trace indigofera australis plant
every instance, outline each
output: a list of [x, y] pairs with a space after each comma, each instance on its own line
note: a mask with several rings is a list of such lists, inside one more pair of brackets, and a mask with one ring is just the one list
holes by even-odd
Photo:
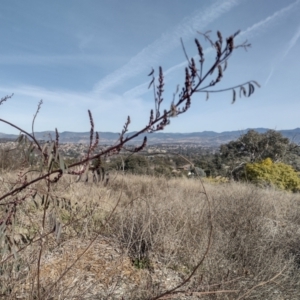
[[[37, 269], [36, 283], [32, 283], [37, 289], [36, 298], [43, 299], [54, 288], [57, 282], [50, 286], [48, 291], [42, 291], [40, 284], [40, 277], [39, 270], [41, 266], [41, 258], [43, 250], [43, 239], [51, 233], [55, 233], [58, 240], [62, 231], [70, 224], [64, 223], [58, 212], [57, 208], [68, 209], [67, 205], [60, 206], [65, 202], [52, 196], [52, 191], [65, 174], [80, 175], [90, 170], [90, 163], [93, 159], [98, 161], [97, 165], [101, 165], [101, 158], [119, 154], [123, 150], [135, 153], [140, 151], [146, 147], [147, 141], [146, 136], [140, 146], [127, 148], [126, 145], [135, 138], [145, 133], [152, 133], [160, 131], [170, 124], [170, 118], [186, 113], [190, 109], [192, 98], [196, 93], [204, 93], [207, 100], [211, 93], [232, 91], [232, 104], [236, 101], [237, 92], [241, 96], [249, 97], [259, 85], [256, 81], [252, 80], [229, 88], [218, 90], [214, 88], [223, 78], [228, 65], [228, 61], [234, 51], [240, 48], [246, 49], [250, 47], [247, 41], [239, 45], [235, 45], [235, 39], [239, 33], [239, 31], [225, 39], [218, 30], [215, 42], [210, 36], [210, 32], [200, 34], [212, 47], [216, 55], [214, 61], [204, 73], [205, 57], [203, 48], [199, 40], [195, 39], [197, 55], [193, 57], [189, 57], [182, 41], [182, 48], [187, 61], [187, 66], [185, 70], [185, 80], [182, 86], [178, 86], [168, 110], [162, 110], [161, 105], [164, 100], [164, 74], [161, 66], [158, 70], [158, 77], [156, 77], [154, 69], [150, 72], [151, 81], [148, 87], [153, 89], [154, 97], [154, 108], [150, 112], [147, 124], [134, 134], [126, 135], [130, 124], [130, 117], [128, 116], [118, 139], [114, 145], [99, 150], [99, 134], [94, 131], [94, 123], [91, 111], [88, 111], [90, 123], [90, 140], [87, 152], [84, 158], [77, 162], [67, 165], [60, 152], [59, 135], [57, 128], [55, 138], [45, 143], [37, 140], [34, 131], [34, 123], [43, 101], [40, 101], [32, 122], [32, 132], [28, 132], [7, 120], [0, 119], [3, 122], [20, 131], [19, 144], [23, 146], [24, 151], [23, 160], [19, 162], [21, 172], [16, 182], [8, 184], [6, 191], [0, 197], [0, 244], [2, 249], [1, 258], [1, 265], [11, 260], [18, 258], [18, 254], [34, 244], [40, 243], [40, 249], [36, 259]], [[19, 227], [18, 213], [23, 205], [31, 199], [42, 208], [41, 228], [29, 233], [21, 233], [21, 244], [14, 241], [14, 235]], [[156, 300], [173, 292], [189, 280], [204, 260], [205, 255], [182, 283], [170, 291], [165, 292], [155, 298]], [[60, 277], [58, 282], [84, 254], [96, 239], [96, 236], [89, 244], [87, 248]], [[108, 223], [119, 202], [119, 200], [105, 221], [102, 226]], [[34, 170], [24, 171], [23, 166], [29, 166], [34, 164]], [[47, 230], [46, 221], [51, 216], [51, 228]], [[12, 97], [12, 95], [0, 99], [0, 105]], [[42, 190], [37, 187], [41, 182], [46, 187]], [[37, 203], [37, 198], [41, 199], [41, 205]], [[79, 170], [75, 168], [80, 166], [84, 166]], [[206, 255], [211, 241], [209, 240]], [[1, 292], [8, 293], [8, 289]]]

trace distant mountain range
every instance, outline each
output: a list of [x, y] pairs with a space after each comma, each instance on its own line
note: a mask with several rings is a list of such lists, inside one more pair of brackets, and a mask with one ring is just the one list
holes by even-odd
[[[131, 144], [137, 144], [141, 142], [146, 135], [149, 143], [147, 144], [197, 144], [200, 146], [211, 147], [215, 147], [236, 139], [250, 130], [249, 128], [245, 130], [233, 131], [227, 131], [219, 133], [212, 131], [208, 131], [188, 133], [165, 133], [163, 132], [142, 134], [131, 142]], [[89, 143], [90, 132], [60, 132], [59, 137], [60, 143]], [[109, 145], [115, 143], [118, 139], [120, 133], [104, 132], [99, 132], [100, 138], [100, 143], [103, 145]], [[297, 143], [300, 141], [300, 127], [295, 129], [287, 130], [279, 130], [284, 136]], [[43, 132], [36, 132], [35, 137], [39, 140], [46, 140], [55, 139], [55, 131], [45, 131]], [[17, 135], [0, 133], [0, 140], [14, 140], [18, 137]], [[265, 128], [253, 128], [256, 132], [263, 133], [269, 130]], [[136, 132], [126, 134], [130, 136]]]

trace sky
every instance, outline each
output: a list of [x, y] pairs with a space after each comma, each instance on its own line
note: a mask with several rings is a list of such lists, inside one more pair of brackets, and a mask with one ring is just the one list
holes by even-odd
[[[194, 94], [190, 108], [186, 113], [171, 119], [170, 125], [165, 128], [165, 132], [178, 132], [182, 133], [208, 131], [219, 132], [261, 127], [279, 130], [300, 127], [300, 0], [163, 0], [91, 0], [37, 1], [2, 0], [0, 14], [0, 98], [13, 93], [15, 95], [0, 106], [0, 118], [12, 123], [27, 131], [32, 132], [32, 123], [39, 101], [44, 101], [34, 123], [34, 131], [50, 130], [84, 132], [91, 130], [87, 111], [91, 110], [96, 130], [101, 132], [120, 132], [129, 114], [131, 121], [129, 131], [141, 130], [148, 122], [150, 109], [154, 108], [153, 89], [148, 89], [151, 78], [147, 76], [153, 68], [157, 76], [159, 66], [163, 68], [165, 84], [162, 109], [169, 109], [177, 86], [183, 87], [187, 62], [180, 41], [182, 39], [188, 56], [198, 61], [197, 50], [193, 39], [199, 39], [205, 54], [204, 72], [214, 63], [215, 53], [212, 47], [199, 33], [211, 30], [210, 37], [216, 41], [216, 30], [220, 31], [225, 38], [241, 29], [234, 44], [251, 43], [251, 47], [246, 51], [242, 48], [235, 49], [228, 61], [228, 65], [221, 82], [214, 89], [231, 87], [254, 79], [261, 85], [250, 98], [239, 98], [232, 104], [232, 91], [210, 94], [208, 101], [203, 93]], [[18, 134], [18, 130], [0, 121], [0, 133], [11, 133]], [[208, 82], [216, 77], [213, 73]]]

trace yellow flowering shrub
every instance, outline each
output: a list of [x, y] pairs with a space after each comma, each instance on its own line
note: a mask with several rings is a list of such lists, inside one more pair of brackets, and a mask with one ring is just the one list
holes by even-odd
[[252, 182], [260, 184], [264, 183], [275, 186], [281, 189], [295, 192], [300, 190], [300, 178], [297, 172], [289, 165], [282, 163], [273, 163], [271, 159], [267, 158], [257, 163], [248, 163], [245, 168], [247, 179]]
[[214, 177], [208, 176], [210, 177], [203, 178], [201, 179], [205, 182], [216, 184], [225, 183], [229, 182], [229, 179], [225, 177], [221, 176]]

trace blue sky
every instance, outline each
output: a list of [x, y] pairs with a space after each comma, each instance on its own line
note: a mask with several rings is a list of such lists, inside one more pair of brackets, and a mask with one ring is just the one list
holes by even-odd
[[[31, 0], [24, 1], [2, 0], [0, 14], [0, 97], [14, 93], [14, 97], [0, 106], [0, 117], [30, 131], [32, 119], [40, 99], [44, 101], [35, 123], [35, 131], [52, 130], [57, 127], [59, 131], [89, 131], [88, 109], [92, 110], [96, 131], [120, 132], [128, 114], [131, 118], [130, 131], [138, 130], [148, 123], [150, 109], [154, 107], [153, 91], [147, 89], [149, 82], [147, 75], [152, 67], [157, 71], [161, 65], [165, 75], [165, 91], [163, 108], [169, 108], [176, 86], [184, 84], [184, 69], [187, 63], [180, 44], [182, 38], [189, 56], [194, 56], [198, 53], [193, 40], [198, 37], [205, 50], [205, 67], [209, 68], [215, 56], [210, 45], [196, 32], [212, 30], [211, 37], [215, 39], [215, 30], [220, 30], [225, 37], [241, 29], [237, 42], [241, 43], [248, 39], [252, 46], [247, 52], [238, 48], [230, 59], [220, 87], [227, 87], [250, 80], [257, 80], [262, 85], [251, 97], [239, 99], [232, 105], [232, 93], [212, 94], [207, 102], [203, 93], [194, 96], [190, 110], [184, 114], [171, 119], [171, 124], [166, 128], [165, 132], [179, 132], [243, 130], [247, 128], [260, 127], [275, 129], [289, 129], [300, 127], [300, 17], [300, 0], [187, 0], [151, 0], [84, 0], [45, 1]], [[7, 125], [0, 122], [0, 133], [19, 133]]]

